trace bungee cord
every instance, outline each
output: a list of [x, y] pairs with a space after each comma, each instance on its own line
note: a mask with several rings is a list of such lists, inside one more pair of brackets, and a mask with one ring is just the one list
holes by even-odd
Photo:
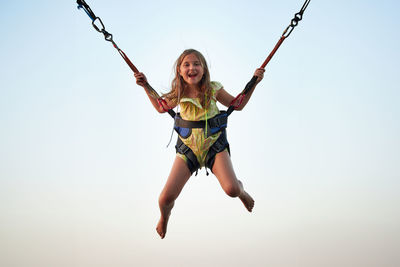
[[[92, 25], [97, 32], [103, 33], [105, 40], [111, 42], [115, 48], [134, 73], [139, 73], [139, 71], [124, 52], [117, 46], [113, 39], [113, 35], [106, 30], [101, 18], [96, 16], [88, 4], [83, 0], [77, 0], [78, 9], [83, 9], [92, 21]], [[294, 17], [291, 22], [284, 31], [273, 49], [259, 68], [265, 68], [281, 45], [286, 38], [288, 38], [294, 29], [302, 19], [303, 15], [311, 0], [305, 0], [303, 5], [299, 12], [295, 13]], [[246, 95], [255, 85], [257, 80], [257, 76], [253, 76], [251, 80], [248, 82], [243, 90], [230, 104], [225, 114], [228, 116], [241, 105]], [[145, 87], [146, 90], [152, 98], [156, 99], [159, 105], [164, 111], [169, 113], [171, 117], [175, 119], [176, 112], [168, 106], [166, 102], [152, 87], [147, 81]]]
[[[103, 33], [105, 40], [111, 42], [116, 50], [118, 51], [121, 56], [130, 68], [135, 74], [140, 72], [124, 52], [119, 48], [113, 39], [113, 35], [106, 30], [104, 25], [100, 17], [96, 16], [88, 4], [83, 0], [77, 0], [78, 9], [83, 9], [92, 21], [92, 25], [97, 32]], [[164, 111], [169, 113], [172, 118], [174, 118], [176, 114], [168, 105], [164, 99], [156, 92], [148, 82], [146, 82], [145, 87], [146, 90], [152, 98], [156, 99], [159, 105]]]
[[[304, 12], [311, 0], [306, 0], [303, 5], [299, 12], [295, 14], [291, 22], [284, 31], [273, 49], [259, 68], [265, 68], [272, 58], [285, 39], [288, 38], [294, 29], [302, 19]], [[227, 111], [228, 115], [229, 115], [236, 109], [241, 105], [246, 95], [255, 85], [257, 80], [257, 76], [253, 76], [251, 80], [247, 83], [244, 89], [231, 103]]]

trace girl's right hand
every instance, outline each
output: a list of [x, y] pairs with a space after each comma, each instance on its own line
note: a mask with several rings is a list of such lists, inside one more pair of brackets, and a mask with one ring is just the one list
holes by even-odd
[[141, 73], [135, 73], [134, 75], [136, 79], [136, 83], [140, 86], [144, 87], [147, 83], [147, 79], [145, 75], [144, 74], [140, 72]]

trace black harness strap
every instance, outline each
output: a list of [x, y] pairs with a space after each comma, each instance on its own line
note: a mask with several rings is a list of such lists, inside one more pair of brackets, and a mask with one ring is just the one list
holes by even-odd
[[[212, 171], [213, 166], [215, 161], [216, 154], [221, 152], [227, 149], [230, 155], [230, 149], [229, 144], [227, 140], [226, 131], [227, 130], [223, 129], [219, 137], [210, 148], [206, 155], [205, 162], [206, 172], [208, 176], [207, 167]], [[183, 142], [178, 136], [176, 147], [175, 145], [176, 152], [186, 156], [187, 160], [186, 162], [189, 169], [192, 175], [195, 171], [196, 175], [199, 168], [201, 167], [194, 152], [187, 146]]]
[[192, 174], [197, 171], [200, 167], [200, 165], [195, 154], [194, 153], [189, 147], [184, 144], [182, 140], [178, 137], [178, 139], [177, 143], [175, 147], [176, 148], [176, 152], [186, 156], [187, 160], [187, 164], [189, 169], [191, 173]]
[[223, 129], [227, 127], [228, 118], [228, 114], [224, 111], [220, 111], [220, 113], [213, 117], [207, 120], [194, 121], [190, 121], [182, 119], [179, 113], [176, 115], [175, 120], [174, 128], [179, 135], [183, 138], [189, 137], [191, 133], [191, 129], [195, 128], [199, 128], [206, 129], [207, 127], [207, 137], [217, 133]]

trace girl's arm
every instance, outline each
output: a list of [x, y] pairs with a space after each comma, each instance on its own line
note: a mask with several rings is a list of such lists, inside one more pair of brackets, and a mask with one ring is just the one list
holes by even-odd
[[161, 107], [157, 99], [154, 95], [151, 94], [151, 90], [146, 87], [150, 84], [148, 84], [146, 76], [142, 73], [135, 73], [134, 75], [136, 79], [136, 83], [144, 88], [147, 95], [153, 106], [159, 113], [163, 113], [166, 112], [166, 109], [170, 108], [172, 109], [177, 105], [171, 101], [167, 100], [169, 99], [164, 99], [168, 106]]
[[[241, 110], [245, 107], [249, 100], [257, 84], [262, 80], [264, 75], [265, 69], [261, 68], [257, 68], [254, 74], [257, 78], [256, 84], [250, 90], [246, 95], [243, 100], [241, 104], [235, 109], [237, 110]], [[216, 92], [216, 97], [218, 101], [222, 104], [227, 107], [229, 107], [232, 102], [235, 98], [222, 88]]]

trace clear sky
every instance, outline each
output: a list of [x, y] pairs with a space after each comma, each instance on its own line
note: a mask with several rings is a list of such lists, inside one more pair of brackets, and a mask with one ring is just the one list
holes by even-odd
[[[159, 215], [157, 200], [174, 158], [174, 142], [166, 149], [172, 130], [172, 120], [168, 115], [155, 113], [142, 88], [136, 85], [132, 73], [112, 45], [91, 27], [89, 17], [81, 10], [77, 10], [75, 1], [1, 1], [0, 100], [0, 266], [67, 266], [301, 266], [400, 266], [400, 228], [400, 137], [399, 18], [400, 3], [394, 0], [370, 1], [311, 1], [300, 24], [283, 44], [268, 66], [265, 77], [246, 108], [230, 117], [228, 132], [234, 169], [256, 201], [254, 212], [250, 215], [237, 200], [225, 195], [214, 176], [206, 176], [204, 170], [190, 180], [177, 201], [171, 217], [166, 240], [160, 240], [155, 230]], [[232, 95], [238, 94], [267, 56], [294, 15], [303, 4], [302, 0], [267, 1], [263, 0], [233, 1], [122, 1], [87, 0], [119, 45], [159, 92], [167, 92], [173, 75], [172, 65], [185, 48], [196, 48], [204, 54], [209, 64], [212, 80], [220, 81]]]

